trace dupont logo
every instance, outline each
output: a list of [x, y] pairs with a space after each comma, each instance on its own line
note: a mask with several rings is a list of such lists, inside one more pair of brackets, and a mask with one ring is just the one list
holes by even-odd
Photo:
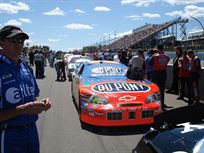
[[150, 88], [148, 86], [136, 83], [99, 83], [101, 84], [96, 84], [92, 89], [98, 92], [145, 92], [149, 91]]

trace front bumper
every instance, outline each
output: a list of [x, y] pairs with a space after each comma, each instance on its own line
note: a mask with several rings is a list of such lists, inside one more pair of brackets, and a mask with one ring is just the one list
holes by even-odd
[[161, 113], [161, 109], [159, 105], [155, 105], [155, 107], [147, 108], [149, 109], [145, 108], [145, 109], [141, 107], [130, 108], [110, 109], [102, 110], [104, 109], [92, 109], [82, 108], [80, 119], [84, 122], [92, 125], [101, 126], [120, 126], [137, 125], [141, 125], [150, 124], [154, 123], [154, 116], [160, 113]]

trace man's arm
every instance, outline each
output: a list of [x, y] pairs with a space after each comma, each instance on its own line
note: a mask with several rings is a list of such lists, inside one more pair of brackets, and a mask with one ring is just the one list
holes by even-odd
[[10, 109], [6, 110], [0, 111], [0, 122], [1, 122], [14, 118], [18, 116], [27, 114], [29, 115], [34, 114], [38, 114], [42, 112], [43, 110], [47, 110], [45, 103], [41, 101], [34, 101], [36, 102], [31, 102], [21, 105], [20, 105], [15, 108]]

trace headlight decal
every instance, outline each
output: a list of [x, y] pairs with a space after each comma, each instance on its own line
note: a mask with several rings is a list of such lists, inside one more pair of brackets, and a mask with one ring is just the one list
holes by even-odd
[[94, 104], [103, 105], [105, 105], [109, 103], [106, 99], [103, 98], [96, 95], [92, 95], [90, 98], [90, 102]]
[[160, 96], [160, 92], [156, 93], [152, 93], [147, 97], [145, 101], [147, 104], [153, 102], [160, 102], [161, 101]]
[[95, 106], [100, 105], [106, 105], [110, 103], [106, 100], [106, 99], [101, 97], [97, 95], [90, 95], [82, 94], [80, 95], [82, 103], [84, 103], [91, 104]]

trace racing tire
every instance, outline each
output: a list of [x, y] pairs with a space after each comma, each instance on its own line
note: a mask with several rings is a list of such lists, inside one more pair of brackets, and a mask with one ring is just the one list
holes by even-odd
[[[77, 101], [75, 100], [76, 105], [78, 106], [78, 110], [79, 120], [81, 117], [81, 107], [80, 96], [80, 92], [78, 91], [79, 94], [77, 95], [79, 96], [78, 101], [78, 105], [77, 105]], [[80, 119], [80, 121], [81, 121], [81, 120]]]
[[84, 122], [80, 120], [81, 128], [82, 129], [86, 129], [87, 127], [87, 123]]
[[[81, 120], [81, 107], [80, 98], [79, 96], [78, 108], [78, 112], [79, 120], [81, 125], [81, 129], [86, 129], [87, 125], [86, 123]], [[79, 91], [78, 90], [78, 92], [79, 92]]]
[[73, 84], [71, 82], [71, 94], [73, 102], [75, 102], [75, 99], [73, 93]]

